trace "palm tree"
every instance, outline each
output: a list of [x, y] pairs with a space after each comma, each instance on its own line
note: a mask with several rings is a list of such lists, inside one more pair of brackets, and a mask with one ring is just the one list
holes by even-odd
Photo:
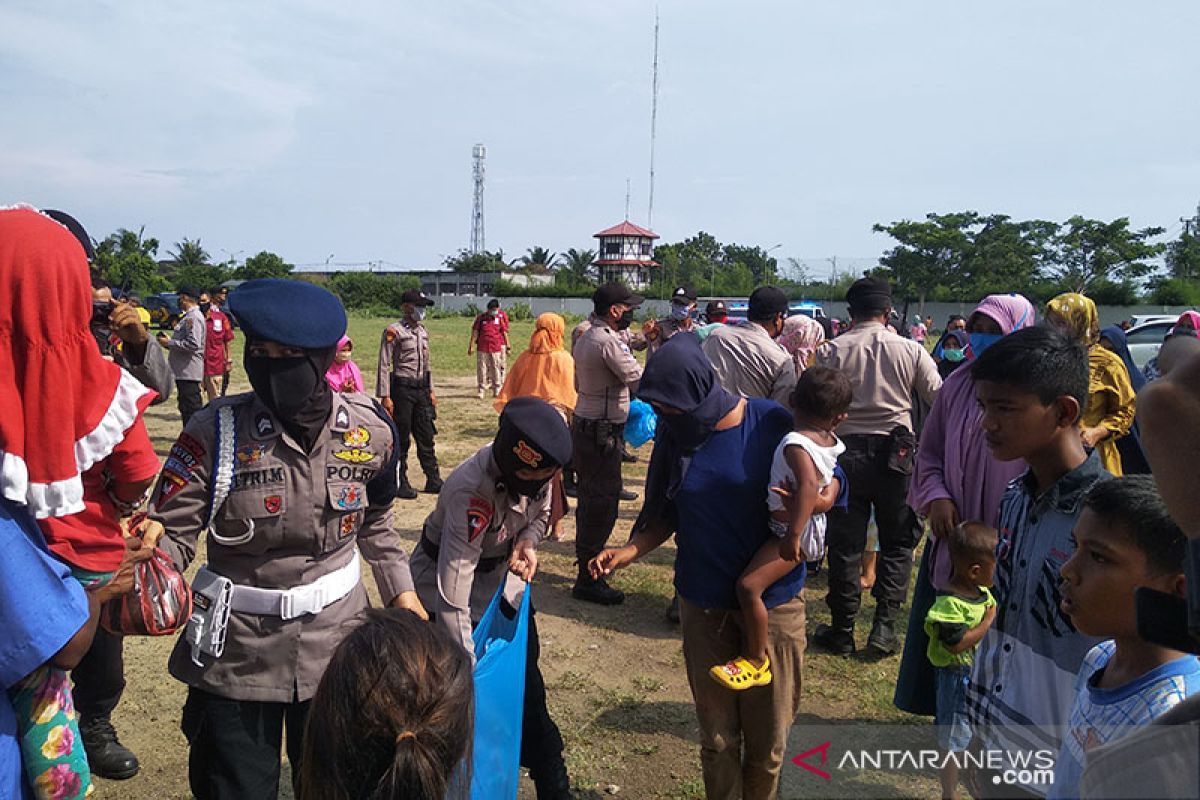
[[557, 265], [559, 258], [557, 254], [542, 247], [536, 246], [528, 249], [526, 254], [518, 259], [523, 268], [532, 273], [545, 274]]
[[200, 239], [190, 240], [185, 237], [182, 241], [175, 244], [175, 250], [168, 253], [179, 267], [206, 265], [210, 263], [210, 256], [201, 245]]
[[591, 249], [582, 249], [570, 248], [564, 254], [561, 263], [561, 268], [573, 276], [583, 281], [590, 280], [592, 269], [592, 263], [596, 258], [596, 252]]

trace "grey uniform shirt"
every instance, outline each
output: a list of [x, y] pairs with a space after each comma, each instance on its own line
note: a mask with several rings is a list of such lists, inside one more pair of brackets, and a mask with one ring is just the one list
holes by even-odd
[[740, 396], [772, 399], [790, 409], [790, 396], [797, 381], [794, 359], [761, 326], [750, 322], [722, 325], [713, 328], [702, 344], [702, 349], [710, 361], [723, 388]]
[[677, 333], [694, 331], [695, 327], [690, 319], [686, 322], [667, 317], [656, 321], [658, 335], [652, 339], [647, 337], [647, 359], [651, 356], [668, 340]]
[[576, 386], [578, 396], [574, 412], [575, 416], [584, 419], [623, 423], [627, 420], [631, 391], [635, 391], [642, 374], [641, 367], [617, 332], [604, 322], [597, 322], [580, 337], [573, 350]]
[[376, 396], [380, 398], [390, 397], [391, 377], [409, 380], [423, 380], [430, 376], [430, 361], [427, 329], [423, 325], [403, 320], [387, 326], [382, 335], [377, 374], [377, 387]]
[[140, 363], [133, 364], [124, 347], [117, 355], [114, 361], [130, 372], [140, 383], [158, 392], [158, 397], [152, 404], [156, 405], [169, 398], [173, 381], [171, 371], [164, 352], [152, 338], [144, 348], [144, 354]]
[[[515, 541], [541, 542], [547, 528], [550, 510], [550, 493], [545, 489], [537, 499], [515, 499], [497, 487], [499, 472], [492, 457], [492, 445], [486, 445], [455, 469], [447, 479], [438, 497], [436, 508], [424, 521], [422, 536], [439, 549], [435, 560], [418, 543], [410, 560], [418, 594], [425, 608], [436, 615], [437, 624], [443, 626], [469, 653], [474, 654], [472, 624], [480, 618], [507, 572], [507, 558]], [[481, 559], [502, 559], [485, 572], [478, 569]]]
[[[648, 343], [643, 334], [633, 331], [630, 327], [617, 332], [618, 337], [633, 351], [641, 351], [647, 349]], [[572, 330], [571, 345], [571, 353], [581, 336], [597, 324], [597, 316], [592, 312]]]
[[942, 381], [932, 358], [922, 345], [898, 335], [878, 323], [859, 322], [849, 331], [823, 343], [816, 351], [815, 363], [839, 368], [846, 373], [855, 389], [848, 418], [838, 429], [839, 436], [862, 434], [886, 435], [899, 424], [912, 430], [914, 426], [912, 415], [914, 397], [918, 397], [931, 406]]
[[174, 328], [172, 337], [168, 341], [169, 364], [176, 380], [191, 381], [203, 381], [206, 324], [203, 316], [197, 307], [193, 306], [179, 319]]
[[[228, 497], [217, 512], [207, 542], [208, 568], [237, 584], [278, 590], [306, 585], [350, 562], [356, 545], [372, 569], [384, 602], [414, 588], [405, 551], [392, 526], [391, 495], [369, 498], [367, 484], [389, 461], [394, 445], [392, 429], [382, 420], [366, 394], [334, 394], [331, 415], [312, 452], [306, 455], [253, 393], [219, 399], [195, 414], [170, 451], [157, 486], [150, 515], [166, 527], [160, 546], [182, 570], [196, 555], [199, 534], [208, 520], [213, 474], [217, 409], [234, 407], [234, 474]], [[229, 618], [224, 655], [200, 668], [193, 663], [185, 633], [177, 642], [169, 663], [170, 674], [187, 684], [230, 699], [282, 703], [311, 698], [331, 656], [357, 615], [369, 605], [361, 582], [348, 595], [316, 613], [285, 621], [279, 617], [233, 612]]]

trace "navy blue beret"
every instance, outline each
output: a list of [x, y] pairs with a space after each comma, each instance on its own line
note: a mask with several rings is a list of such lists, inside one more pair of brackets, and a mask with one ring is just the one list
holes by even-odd
[[275, 342], [283, 345], [308, 349], [320, 349], [334, 347], [347, 330], [347, 316], [340, 300], [324, 288], [302, 281], [273, 278], [264, 278], [247, 281], [229, 293], [228, 303], [229, 309], [249, 339]]
[[572, 454], [572, 443], [570, 431], [559, 412], [549, 403], [539, 398], [524, 396], [513, 399], [506, 404], [500, 417], [499, 431], [496, 438], [494, 452], [497, 462], [504, 471], [505, 461], [511, 454], [528, 456], [521, 459], [525, 463], [513, 464], [511, 469], [535, 468], [564, 465], [570, 462]]

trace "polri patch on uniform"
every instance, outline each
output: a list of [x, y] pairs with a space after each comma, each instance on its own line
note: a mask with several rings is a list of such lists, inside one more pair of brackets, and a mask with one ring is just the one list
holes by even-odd
[[364, 463], [373, 459], [375, 455], [373, 451], [367, 449], [371, 439], [369, 430], [362, 426], [357, 426], [341, 434], [342, 443], [347, 449], [335, 451], [333, 454], [335, 458], [352, 463]]
[[371, 450], [357, 449], [342, 450], [334, 451], [333, 456], [340, 460], [352, 463], [364, 463], [373, 459], [375, 454]]
[[255, 430], [259, 436], [274, 434], [275, 430], [274, 424], [270, 416], [265, 412], [260, 412], [255, 419]]
[[159, 488], [159, 496], [156, 502], [161, 503], [167, 501], [180, 491], [189, 481], [190, 479], [165, 470], [162, 473]]
[[339, 539], [346, 539], [354, 533], [357, 527], [357, 514], [352, 513], [344, 515], [341, 519], [339, 529]]
[[543, 458], [542, 454], [529, 445], [523, 440], [519, 440], [517, 444], [513, 447], [513, 452], [520, 460], [531, 468], [536, 469]]
[[345, 407], [339, 407], [335, 419], [335, 427], [342, 428], [348, 427], [350, 423], [349, 413]]
[[236, 457], [239, 463], [244, 464], [249, 464], [257, 462], [262, 459], [265, 453], [265, 448], [261, 445], [247, 445], [238, 448], [235, 452]]
[[184, 432], [178, 436], [173, 449], [179, 448], [191, 455], [194, 459], [198, 461], [204, 458], [206, 454], [206, 450], [200, 442], [188, 433]]
[[363, 493], [360, 487], [356, 485], [350, 485], [342, 488], [334, 502], [335, 506], [342, 510], [356, 510], [361, 508], [363, 503]]
[[273, 515], [279, 513], [282, 508], [282, 495], [269, 495], [264, 498], [264, 508], [266, 512]]
[[492, 505], [482, 498], [473, 497], [469, 500], [467, 512], [468, 534], [468, 541], [473, 542], [486, 530], [491, 520], [494, 510]]
[[393, 343], [396, 339], [396, 333], [391, 328], [387, 328], [385, 332], [385, 340], [389, 343]]

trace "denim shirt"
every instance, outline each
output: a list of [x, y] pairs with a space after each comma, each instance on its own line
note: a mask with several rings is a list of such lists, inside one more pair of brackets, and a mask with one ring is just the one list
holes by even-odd
[[[996, 620], [979, 645], [967, 692], [967, 713], [973, 729], [990, 747], [1058, 751], [1061, 729], [1067, 724], [1074, 697], [1074, 681], [1086, 654], [1101, 639], [1080, 634], [1060, 608], [1060, 569], [1074, 551], [1070, 539], [1088, 491], [1096, 484], [1111, 477], [1093, 451], [1084, 463], [1062, 477], [1047, 491], [1038, 497], [1035, 477], [1030, 470], [1010, 484], [1001, 505], [994, 591], [997, 602]], [[1042, 794], [1046, 787], [1029, 787]]]

